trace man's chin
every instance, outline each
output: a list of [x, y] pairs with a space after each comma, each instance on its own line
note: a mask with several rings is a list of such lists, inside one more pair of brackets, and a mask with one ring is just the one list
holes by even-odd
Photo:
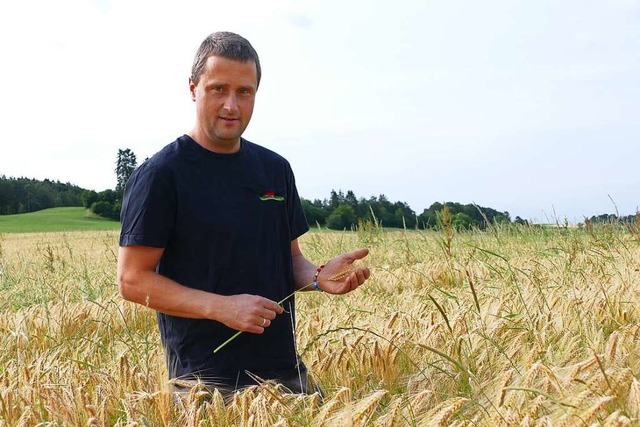
[[240, 139], [242, 132], [239, 132], [236, 130], [232, 131], [226, 132], [216, 132], [215, 135], [216, 139], [221, 143], [228, 144], [232, 144], [230, 145], [237, 143]]
[[237, 151], [240, 147], [240, 135], [236, 134], [228, 135], [230, 134], [215, 134], [212, 139], [210, 137], [210, 142], [214, 148], [213, 151], [225, 152], [230, 153]]
[[217, 137], [216, 140], [217, 143], [222, 146], [222, 145], [227, 146], [232, 146], [238, 144], [240, 140], [240, 135], [235, 135], [233, 136]]

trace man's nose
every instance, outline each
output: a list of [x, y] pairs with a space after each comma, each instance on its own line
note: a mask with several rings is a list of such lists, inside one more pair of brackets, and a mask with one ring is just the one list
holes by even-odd
[[224, 104], [224, 108], [229, 111], [236, 111], [238, 107], [237, 103], [237, 99], [235, 93], [230, 93], [226, 98]]

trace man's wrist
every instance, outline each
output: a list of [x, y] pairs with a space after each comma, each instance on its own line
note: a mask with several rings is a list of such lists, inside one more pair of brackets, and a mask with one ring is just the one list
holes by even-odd
[[312, 285], [312, 289], [318, 291], [322, 292], [323, 290], [320, 288], [319, 283], [319, 275], [322, 270], [324, 267], [324, 265], [319, 265], [316, 269], [315, 273], [313, 277]]

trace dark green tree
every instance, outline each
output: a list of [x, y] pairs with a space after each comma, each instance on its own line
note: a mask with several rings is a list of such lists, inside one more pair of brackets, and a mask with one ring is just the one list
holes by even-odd
[[117, 176], [117, 180], [116, 191], [121, 198], [125, 186], [129, 178], [137, 166], [137, 162], [136, 155], [129, 148], [123, 150], [119, 149], [118, 151], [115, 171]]
[[452, 219], [452, 223], [454, 227], [458, 230], [465, 229], [470, 229], [473, 225], [474, 221], [469, 215], [463, 212], [459, 212], [454, 214]]
[[94, 202], [90, 205], [90, 210], [97, 215], [114, 220], [118, 220], [120, 215], [121, 201], [117, 192], [111, 189], [107, 189], [94, 195], [89, 193], [87, 196], [87, 202], [92, 201]]
[[329, 202], [329, 208], [334, 209], [341, 205], [345, 203], [345, 198], [343, 193], [340, 189], [337, 193], [335, 190], [331, 190]]
[[407, 203], [398, 201], [393, 204], [394, 213], [392, 222], [391, 226], [399, 228], [415, 228], [416, 224], [416, 216], [415, 212], [411, 209]]
[[353, 192], [354, 191], [348, 190], [344, 200], [345, 203], [350, 205], [356, 209], [357, 209], [358, 204], [358, 200]]
[[98, 194], [96, 191], [92, 190], [86, 190], [82, 192], [81, 197], [82, 204], [85, 208], [89, 209], [98, 199]]
[[301, 197], [301, 202], [304, 213], [308, 223], [311, 227], [317, 224], [324, 225], [327, 217], [329, 213], [321, 200], [315, 200], [312, 202]]
[[117, 192], [111, 189], [107, 189], [102, 191], [98, 194], [97, 202], [98, 201], [104, 201], [112, 204], [113, 205], [118, 200], [119, 196]]
[[529, 224], [528, 220], [524, 219], [523, 220], [520, 216], [516, 216], [515, 220], [513, 221], [517, 224], [524, 225], [529, 225]]
[[356, 218], [355, 211], [352, 206], [344, 204], [339, 206], [327, 217], [326, 224], [327, 227], [334, 230], [338, 230], [351, 229], [355, 225], [357, 220]]

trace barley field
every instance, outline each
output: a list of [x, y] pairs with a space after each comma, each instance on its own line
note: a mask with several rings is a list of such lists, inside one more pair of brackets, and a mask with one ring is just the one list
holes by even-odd
[[318, 264], [341, 252], [364, 246], [372, 249], [366, 263], [372, 270], [372, 278], [354, 293], [339, 297], [313, 292], [298, 295], [297, 348], [326, 397], [290, 395], [268, 383], [246, 390], [225, 403], [217, 392], [212, 397], [196, 388], [183, 400], [171, 396], [153, 311], [121, 300], [115, 285], [117, 231], [0, 235], [0, 426], [537, 426], [640, 426], [640, 271], [640, 224], [545, 228], [522, 226], [495, 226], [488, 230], [459, 232], [446, 226], [440, 231], [393, 231], [363, 223], [357, 232], [312, 231], [300, 239], [305, 255]]

